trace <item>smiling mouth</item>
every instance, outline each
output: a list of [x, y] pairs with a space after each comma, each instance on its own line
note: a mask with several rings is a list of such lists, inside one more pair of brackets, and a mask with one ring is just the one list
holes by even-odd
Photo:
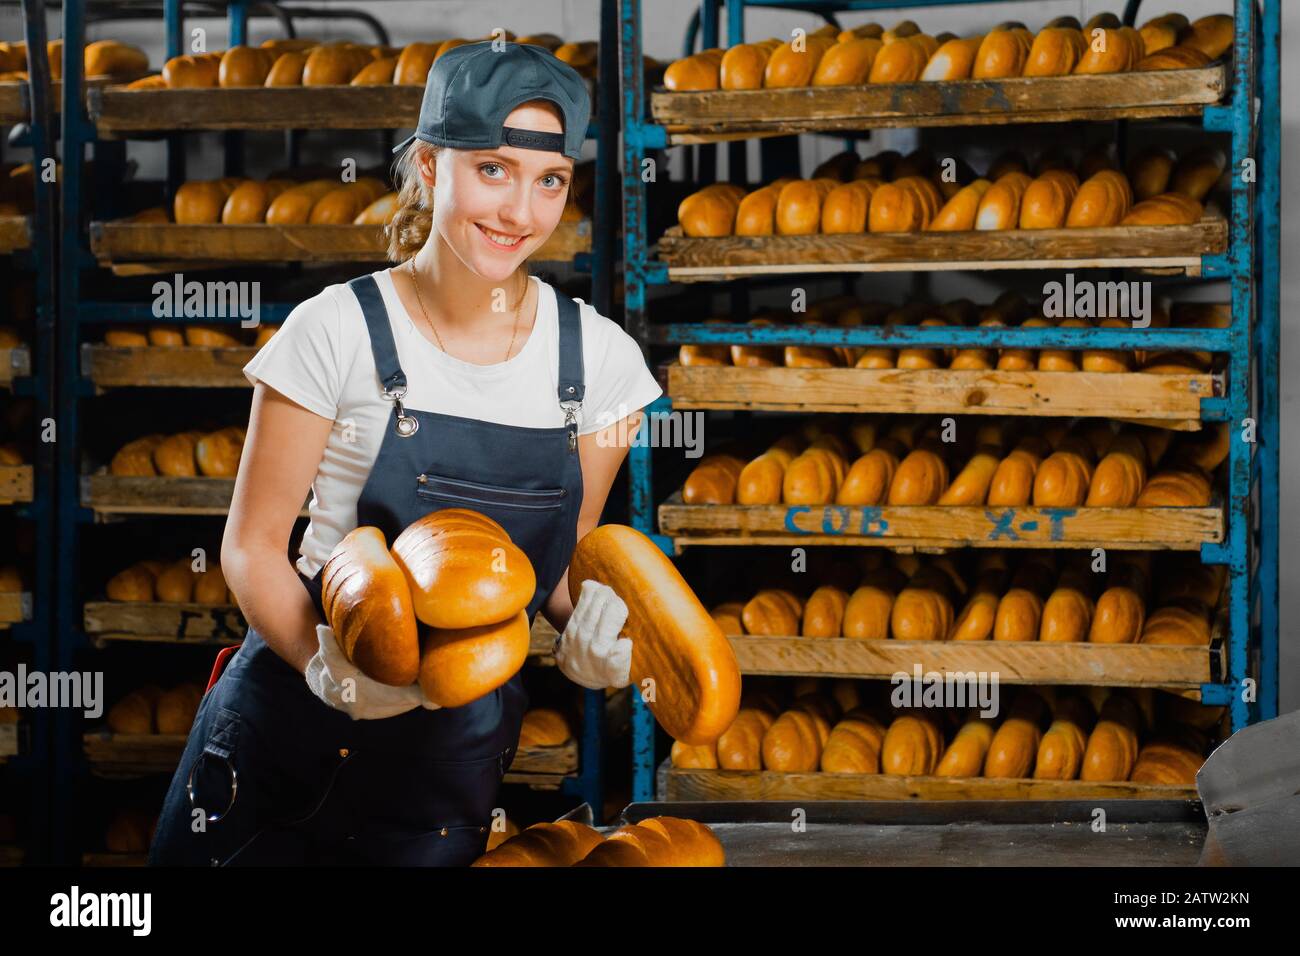
[[527, 235], [513, 235], [494, 231], [476, 222], [477, 227], [492, 244], [503, 249], [510, 249], [517, 248], [525, 239]]

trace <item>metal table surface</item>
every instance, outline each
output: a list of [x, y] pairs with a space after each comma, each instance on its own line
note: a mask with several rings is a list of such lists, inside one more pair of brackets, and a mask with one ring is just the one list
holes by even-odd
[[[620, 814], [622, 824], [661, 815], [684, 817], [708, 824], [723, 844], [729, 866], [1173, 866], [1198, 864], [1208, 828], [1200, 801], [1123, 800], [1117, 801], [938, 801], [782, 802], [752, 801], [696, 803], [652, 802], [631, 804]], [[1093, 828], [1103, 810], [1105, 827]]]

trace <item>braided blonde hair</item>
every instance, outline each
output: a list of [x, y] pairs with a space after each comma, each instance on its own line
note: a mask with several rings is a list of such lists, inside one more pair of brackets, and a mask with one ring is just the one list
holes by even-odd
[[397, 210], [385, 228], [389, 260], [400, 263], [414, 257], [427, 240], [432, 230], [432, 190], [426, 187], [420, 175], [419, 164], [427, 158], [432, 161], [440, 147], [416, 139], [406, 148], [393, 165], [393, 178], [398, 187]]

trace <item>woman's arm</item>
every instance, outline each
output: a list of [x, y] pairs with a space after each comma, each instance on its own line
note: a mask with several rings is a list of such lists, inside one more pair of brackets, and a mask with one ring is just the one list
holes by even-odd
[[262, 382], [255, 386], [245, 445], [242, 452], [221, 550], [221, 568], [246, 620], [277, 654], [302, 673], [318, 647], [314, 629], [321, 620], [287, 553], [290, 534], [318, 470], [333, 422], [300, 406]]
[[[582, 505], [577, 524], [577, 541], [581, 539], [597, 526], [613, 482], [626, 456], [643, 418], [639, 411], [601, 431], [579, 436], [579, 450], [584, 487]], [[568, 569], [543, 606], [542, 613], [561, 634], [574, 608], [568, 590]], [[621, 436], [627, 436], [627, 444], [618, 443]]]

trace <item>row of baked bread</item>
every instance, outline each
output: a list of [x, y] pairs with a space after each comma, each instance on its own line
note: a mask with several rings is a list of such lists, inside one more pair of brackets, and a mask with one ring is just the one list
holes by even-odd
[[114, 454], [109, 466], [110, 474], [121, 476], [201, 476], [219, 478], [233, 478], [236, 474], [245, 436], [245, 429], [239, 426], [230, 426], [210, 432], [187, 431], [169, 435], [152, 433], [126, 443]]
[[147, 559], [136, 562], [113, 575], [106, 584], [106, 595], [109, 601], [132, 602], [173, 602], [215, 605], [236, 604], [234, 594], [229, 590], [219, 565], [214, 562], [208, 563], [202, 571], [195, 570], [192, 556], [169, 560]]
[[673, 743], [672, 766], [693, 769], [832, 773], [1107, 782], [1121, 781], [1185, 786], [1193, 783], [1209, 744], [1208, 727], [1166, 721], [1155, 725], [1139, 700], [1125, 690], [1017, 688], [1008, 708], [999, 697], [999, 717], [982, 717], [972, 708], [912, 707], [887, 710], [811, 693], [800, 696], [787, 709], [780, 709], [769, 695], [753, 694], [714, 746]]
[[260, 348], [280, 329], [279, 325], [259, 323], [254, 330], [244, 330], [237, 324], [225, 325], [195, 324], [178, 325], [170, 324], [134, 325], [126, 324], [109, 328], [104, 335], [104, 344], [108, 346], [138, 348], [144, 347], [171, 348], [185, 347], [220, 348], [249, 347]]
[[941, 440], [941, 429], [917, 417], [877, 420], [865, 417], [851, 421], [847, 435], [816, 425], [820, 433], [789, 433], [749, 462], [728, 453], [708, 455], [696, 465], [681, 488], [685, 504], [901, 506], [909, 505], [1034, 507], [1206, 507], [1211, 500], [1213, 472], [1228, 455], [1233, 430], [1223, 423], [1175, 438], [1164, 429], [1125, 427], [1116, 432], [1106, 420], [1082, 420], [1071, 426], [1056, 421], [1045, 422], [1011, 443], [1009, 429], [1023, 426], [1023, 419], [980, 423], [970, 457], [953, 455], [959, 445]]
[[725, 865], [725, 853], [720, 842], [708, 826], [689, 819], [661, 816], [618, 828], [607, 837], [594, 828], [574, 821], [535, 824], [495, 846], [473, 863], [474, 867], [649, 866], [688, 867]]
[[306, 224], [329, 225], [348, 224], [383, 225], [391, 219], [397, 208], [397, 193], [390, 191], [383, 181], [371, 176], [360, 176], [353, 182], [343, 183], [337, 178], [321, 178], [299, 183], [286, 179], [257, 180], [234, 178], [187, 181], [176, 190], [170, 220], [164, 207], [154, 207], [135, 214], [128, 222], [174, 222], [178, 224], [259, 224], [285, 225]]
[[[977, 178], [963, 185], [955, 167], [951, 178], [923, 170], [886, 181], [874, 174], [858, 175], [868, 161], [821, 168], [824, 173], [839, 173], [853, 178], [824, 175], [806, 179], [784, 177], [752, 190], [736, 183], [714, 183], [684, 198], [678, 208], [678, 220], [684, 234], [691, 237], [751, 236], [915, 232], [991, 231], [1185, 224], [1198, 221], [1203, 213], [1202, 200], [1221, 178], [1227, 161], [1216, 147], [1190, 152], [1177, 164], [1167, 151], [1145, 151], [1130, 167], [1134, 179], [1118, 168], [1072, 170], [1062, 160], [1046, 169], [1041, 162], [1036, 179], [1016, 164], [997, 164], [998, 176]], [[1136, 181], [1145, 197], [1137, 200]]]
[[106, 717], [108, 728], [115, 734], [145, 735], [150, 734], [183, 735], [189, 732], [205, 689], [196, 683], [183, 683], [165, 691], [153, 684], [147, 684], [124, 695], [108, 711]]
[[[110, 39], [89, 42], [84, 49], [84, 72], [86, 77], [112, 76], [127, 77], [145, 72], [148, 68], [148, 59], [144, 51], [133, 45]], [[0, 82], [27, 79], [27, 44], [20, 42], [0, 42]], [[62, 78], [63, 41], [59, 39], [47, 42], [47, 57], [51, 80], [58, 81]]]
[[[228, 88], [327, 86], [424, 85], [431, 66], [444, 53], [458, 46], [493, 39], [488, 37], [471, 39], [455, 38], [434, 42], [415, 42], [400, 46], [369, 45], [343, 41], [326, 43], [305, 38], [267, 40], [257, 47], [241, 45], [220, 51], [180, 55], [167, 60], [160, 73], [144, 77], [128, 85], [131, 89]], [[552, 33], [517, 37], [505, 30], [501, 39], [543, 47], [584, 75], [595, 76], [596, 42], [590, 41], [566, 43]]]
[[726, 635], [792, 636], [865, 640], [1092, 642], [1207, 646], [1211, 638], [1211, 620], [1224, 585], [1222, 566], [1167, 564], [1154, 578], [1148, 554], [1132, 553], [1115, 557], [1108, 574], [1094, 572], [1087, 552], [1058, 568], [1054, 554], [1035, 554], [1012, 563], [1004, 552], [981, 553], [973, 573], [962, 573], [948, 556], [926, 560], [904, 555], [865, 569], [861, 575], [838, 573], [837, 580], [821, 582], [806, 599], [785, 587], [759, 589], [748, 601], [719, 603], [710, 613]]
[[[1212, 353], [1098, 349], [1070, 350], [1066, 349], [890, 347], [785, 345], [680, 345], [677, 359], [682, 366], [726, 366], [749, 367], [984, 370], [1073, 372], [1080, 371], [1112, 373], [1134, 371], [1156, 374], [1194, 374], [1209, 371], [1213, 361]], [[1006, 293], [984, 308], [964, 299], [938, 304], [914, 301], [896, 308], [882, 302], [860, 300], [853, 296], [838, 296], [810, 304], [804, 313], [785, 313], [765, 309], [746, 323], [758, 327], [779, 326], [854, 328], [865, 326], [992, 327], [1132, 328], [1134, 319], [1114, 317], [1049, 319], [1031, 312], [1029, 304], [1017, 293]], [[1231, 318], [1226, 310], [1212, 303], [1181, 305], [1178, 328], [1223, 328]], [[1150, 329], [1171, 327], [1169, 311], [1153, 302], [1148, 319]], [[1107, 304], [1097, 304], [1096, 312], [1112, 311]], [[705, 320], [705, 324], [726, 322], [716, 318]]]
[[1082, 24], [1072, 16], [1056, 17], [1035, 35], [1017, 20], [1000, 23], [987, 33], [961, 38], [946, 32], [933, 36], [923, 33], [914, 21], [905, 20], [886, 31], [876, 22], [842, 30], [830, 24], [784, 42], [776, 38], [701, 51], [671, 63], [665, 72], [664, 85], [673, 91], [739, 90], [975, 79], [980, 80], [1198, 68], [1207, 65], [1226, 53], [1233, 43], [1233, 18], [1216, 14], [1190, 22], [1183, 14], [1171, 13], [1150, 20], [1139, 29], [1124, 26], [1113, 13], [1101, 13]]

